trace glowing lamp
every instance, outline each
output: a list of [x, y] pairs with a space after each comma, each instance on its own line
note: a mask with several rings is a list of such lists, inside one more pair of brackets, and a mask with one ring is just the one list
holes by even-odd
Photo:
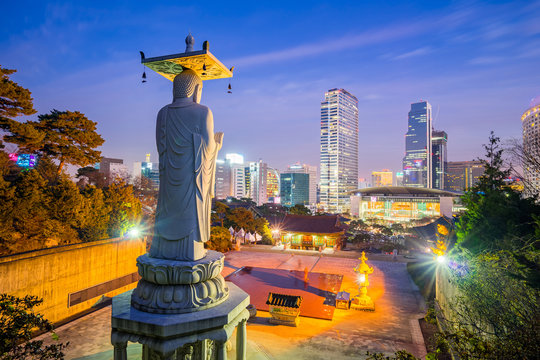
[[438, 263], [444, 263], [446, 260], [445, 256], [441, 255], [440, 256], [436, 256], [438, 257], [436, 258]]
[[131, 228], [128, 232], [128, 236], [134, 238], [139, 236], [140, 235], [140, 231], [136, 228]]
[[359, 290], [359, 294], [352, 299], [351, 306], [352, 309], [374, 311], [374, 305], [373, 301], [367, 294], [367, 287], [369, 286], [368, 275], [373, 273], [374, 269], [366, 264], [367, 257], [365, 256], [365, 252], [362, 252], [362, 256], [358, 259], [362, 262], [353, 270], [358, 274]]

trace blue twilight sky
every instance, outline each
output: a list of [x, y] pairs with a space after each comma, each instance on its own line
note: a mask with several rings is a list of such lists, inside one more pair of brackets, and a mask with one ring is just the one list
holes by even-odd
[[226, 132], [221, 156], [228, 152], [243, 153], [248, 160], [262, 159], [279, 170], [296, 161], [319, 165], [320, 104], [326, 90], [337, 87], [347, 89], [359, 99], [359, 162], [360, 176], [367, 177], [371, 171], [384, 168], [400, 170], [410, 103], [424, 98], [434, 106], [434, 127], [448, 132], [449, 160], [470, 160], [479, 156], [491, 130], [504, 139], [521, 137], [520, 116], [534, 97], [540, 95], [540, 1], [334, 1], [328, 2], [306, 1], [187, 2], [173, 1], [95, 1], [52, 2], [19, 0], [3, 3], [0, 27], [0, 65], [19, 70], [12, 78], [32, 91], [38, 114], [54, 109], [79, 110], [98, 123], [98, 130], [106, 140], [101, 149], [104, 156], [123, 158], [130, 169], [133, 161], [141, 161], [149, 151], [157, 161], [154, 136], [155, 116], [160, 108], [171, 101], [171, 82], [149, 70], [147, 84], [141, 84], [142, 67], [138, 51], [143, 50], [147, 57], [183, 52], [188, 31], [193, 32], [198, 50], [207, 39], [213, 53], [227, 66], [235, 66], [232, 94], [227, 94], [228, 79], [205, 82], [202, 103], [210, 107], [214, 114], [216, 130]]

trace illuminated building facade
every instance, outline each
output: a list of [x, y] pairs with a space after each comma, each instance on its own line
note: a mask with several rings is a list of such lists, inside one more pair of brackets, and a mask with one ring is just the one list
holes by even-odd
[[150, 161], [150, 154], [146, 154], [146, 158], [144, 162], [135, 162], [133, 169], [133, 178], [140, 177], [144, 177], [150, 180], [154, 190], [159, 190], [159, 163], [154, 163]]
[[403, 186], [403, 172], [396, 172], [395, 181], [395, 186]]
[[267, 170], [267, 198], [270, 202], [274, 202], [279, 201], [280, 191], [280, 176], [278, 170], [268, 167]]
[[443, 216], [452, 217], [453, 199], [459, 195], [446, 191], [432, 189], [409, 187], [373, 187], [375, 188], [360, 189], [351, 195], [351, 214], [363, 220], [370, 219], [374, 219], [392, 222], [405, 222], [413, 220], [421, 219], [425, 217], [438, 217]]
[[305, 205], [305, 206], [309, 205], [309, 196], [310, 174], [304, 173], [284, 173], [280, 175], [281, 193], [281, 204], [287, 207], [291, 207], [298, 204]]
[[262, 205], [268, 202], [267, 189], [267, 180], [268, 168], [267, 164], [260, 160], [257, 162], [251, 162], [249, 165], [250, 183], [250, 197], [256, 204], [258, 206]]
[[230, 164], [227, 160], [217, 159], [216, 158], [215, 178], [215, 199], [225, 199], [232, 194], [232, 170]]
[[123, 163], [123, 159], [119, 159], [103, 157], [100, 162], [97, 168], [99, 172], [103, 173], [105, 181], [109, 185], [111, 184], [116, 176], [127, 176], [127, 169]]
[[37, 164], [38, 158], [36, 155], [30, 154], [26, 154], [10, 153], [9, 156], [9, 160], [13, 162], [18, 166], [24, 169], [31, 169], [35, 168], [36, 164]]
[[350, 210], [350, 198], [347, 193], [358, 188], [358, 99], [346, 90], [337, 88], [326, 91], [324, 100], [321, 104], [321, 130], [320, 169], [320, 205], [324, 211], [332, 213], [342, 213]]
[[403, 182], [404, 186], [432, 188], [432, 137], [431, 133], [432, 129], [432, 108], [428, 101], [419, 101], [421, 102], [411, 104], [411, 109], [408, 115], [408, 130], [406, 134], [405, 147], [405, 156], [403, 159], [403, 171], [404, 175]]
[[466, 191], [476, 184], [484, 173], [484, 167], [480, 161], [459, 161], [457, 162], [448, 162], [448, 167], [446, 181], [446, 190], [460, 192]]
[[383, 169], [382, 171], [373, 171], [372, 174], [372, 186], [374, 187], [387, 186], [392, 186], [393, 184], [393, 172], [387, 169]]
[[288, 166], [287, 170], [284, 171], [284, 173], [302, 173], [309, 174], [309, 199], [308, 203], [311, 210], [315, 212], [317, 201], [317, 186], [318, 182], [317, 175], [317, 167], [315, 166], [304, 164], [296, 163]]
[[443, 131], [432, 130], [432, 188], [444, 190], [445, 188], [445, 180], [447, 176], [447, 133]]
[[540, 97], [537, 97], [533, 102], [531, 107], [521, 116], [523, 135], [523, 165], [525, 184], [525, 193], [530, 196], [540, 193], [540, 167], [539, 169], [540, 159]]
[[231, 170], [232, 192], [232, 196], [238, 199], [248, 197], [248, 193], [246, 187], [245, 166], [238, 164], [233, 164]]
[[246, 197], [245, 185], [245, 168], [243, 155], [232, 153], [227, 153], [225, 156], [225, 160], [217, 159], [216, 162], [215, 187], [215, 199], [225, 199], [232, 196], [232, 197], [239, 198]]

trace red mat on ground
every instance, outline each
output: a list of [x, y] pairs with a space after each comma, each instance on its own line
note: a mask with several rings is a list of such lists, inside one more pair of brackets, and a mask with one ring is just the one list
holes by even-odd
[[253, 267], [244, 267], [226, 277], [226, 281], [231, 281], [249, 294], [251, 298], [251, 302], [258, 310], [269, 311], [269, 308], [266, 302], [269, 292], [291, 295], [302, 296], [303, 298], [299, 315], [308, 317], [332, 320], [335, 307], [335, 297], [341, 286], [343, 275], [317, 273], [311, 272], [308, 276], [308, 283], [304, 282], [304, 271], [272, 269]]

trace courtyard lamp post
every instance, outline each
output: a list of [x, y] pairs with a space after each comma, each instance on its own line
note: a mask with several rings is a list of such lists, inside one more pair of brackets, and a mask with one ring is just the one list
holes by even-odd
[[373, 273], [374, 269], [366, 264], [367, 257], [365, 256], [365, 252], [362, 252], [362, 256], [358, 259], [362, 261], [354, 270], [358, 275], [359, 290], [359, 294], [355, 296], [352, 300], [351, 304], [351, 308], [357, 310], [361, 310], [374, 311], [374, 303], [372, 299], [367, 295], [367, 288], [369, 284], [368, 276]]

